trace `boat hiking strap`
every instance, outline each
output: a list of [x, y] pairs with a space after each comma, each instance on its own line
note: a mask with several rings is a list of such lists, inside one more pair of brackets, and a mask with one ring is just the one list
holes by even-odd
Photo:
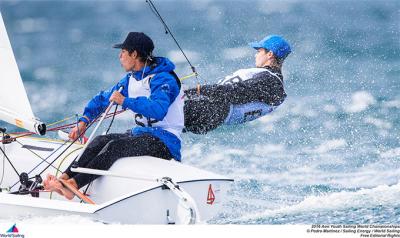
[[63, 185], [65, 187], [75, 194], [75, 195], [83, 201], [89, 204], [91, 204], [95, 205], [95, 202], [89, 198], [77, 189], [67, 182], [65, 181], [67, 180], [60, 179], [59, 180]]

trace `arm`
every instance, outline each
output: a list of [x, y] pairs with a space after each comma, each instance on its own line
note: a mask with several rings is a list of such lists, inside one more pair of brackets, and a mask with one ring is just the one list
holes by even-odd
[[107, 91], [102, 91], [97, 95], [90, 100], [88, 104], [85, 108], [83, 116], [79, 120], [77, 126], [74, 127], [69, 134], [69, 138], [74, 141], [81, 134], [83, 136], [88, 124], [96, 118], [99, 114], [103, 112], [105, 108], [109, 105], [108, 99], [111, 95], [113, 91], [117, 91], [122, 85], [124, 88], [122, 92], [123, 94], [127, 95], [127, 87], [128, 79], [130, 75], [129, 74], [123, 78], [119, 83]]
[[122, 106], [142, 115], [146, 117], [153, 118], [157, 120], [161, 120], [164, 118], [168, 111], [169, 106], [173, 103], [175, 99], [179, 94], [179, 87], [174, 77], [168, 73], [159, 73], [151, 79], [150, 86], [151, 93], [149, 97], [125, 98]]
[[[211, 100], [217, 103], [242, 104], [250, 102], [263, 102], [269, 105], [279, 106], [283, 102], [286, 97], [283, 85], [276, 77], [271, 75], [267, 72], [262, 72], [255, 75], [251, 78], [247, 80], [233, 83], [231, 84], [223, 84], [205, 85], [201, 87], [200, 95], [208, 97]], [[197, 97], [197, 92], [196, 88], [185, 90], [186, 96], [190, 99], [193, 97]]]
[[226, 85], [226, 96], [230, 103], [235, 104], [241, 104], [258, 101], [263, 102], [269, 105], [279, 106], [284, 100], [286, 96], [283, 85], [276, 77], [271, 75], [267, 72], [262, 72], [253, 76], [253, 78], [248, 79], [248, 80]]
[[255, 88], [257, 91], [256, 95], [258, 100], [272, 106], [279, 106], [285, 99], [287, 95], [284, 89], [283, 80], [282, 81], [273, 76], [268, 73], [263, 72], [255, 75], [254, 79], [251, 83], [250, 87]]
[[[226, 96], [227, 90], [229, 90], [229, 88], [225, 85], [214, 84], [212, 85], [204, 85], [200, 87], [200, 95], [208, 98], [212, 101], [218, 103], [223, 103], [228, 101], [228, 99]], [[188, 98], [189, 99], [197, 98], [198, 96], [197, 92], [197, 88], [193, 88], [185, 90], [185, 94]]]

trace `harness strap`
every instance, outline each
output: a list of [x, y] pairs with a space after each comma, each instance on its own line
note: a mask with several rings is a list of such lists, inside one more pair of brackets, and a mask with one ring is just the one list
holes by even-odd
[[170, 71], [169, 73], [174, 77], [178, 85], [180, 91], [181, 87], [181, 81], [178, 76], [175, 72], [176, 71]]
[[141, 114], [135, 114], [135, 123], [140, 126], [142, 127], [146, 127], [146, 125], [142, 122], [138, 120], [138, 118], [141, 119], [143, 119], [143, 115]]

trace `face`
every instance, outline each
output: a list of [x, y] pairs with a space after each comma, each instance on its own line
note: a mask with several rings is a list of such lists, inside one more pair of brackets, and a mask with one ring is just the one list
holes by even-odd
[[122, 67], [123, 67], [126, 72], [130, 71], [134, 68], [137, 61], [136, 58], [136, 51], [135, 51], [130, 55], [129, 56], [129, 51], [125, 49], [122, 49], [119, 55], [120, 62]]
[[255, 61], [256, 67], [262, 67], [266, 65], [270, 60], [271, 54], [273, 53], [269, 52], [263, 48], [259, 48], [257, 51], [257, 53], [255, 55]]

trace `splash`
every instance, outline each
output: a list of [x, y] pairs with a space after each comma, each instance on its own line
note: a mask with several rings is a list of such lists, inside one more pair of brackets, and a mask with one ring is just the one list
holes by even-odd
[[399, 206], [400, 204], [398, 198], [400, 195], [400, 184], [390, 186], [383, 185], [370, 189], [363, 189], [353, 192], [344, 191], [336, 193], [332, 193], [324, 196], [311, 196], [306, 198], [301, 202], [295, 205], [284, 207], [274, 210], [267, 210], [261, 213], [243, 216], [238, 220], [251, 220], [275, 217], [282, 217], [288, 215], [293, 215], [317, 212], [324, 212], [342, 210], [362, 208], [371, 208], [379, 206]]
[[374, 98], [369, 92], [365, 91], [357, 91], [359, 92], [355, 92], [352, 96], [352, 99], [351, 104], [347, 107], [345, 107], [345, 111], [351, 113], [357, 113], [365, 110], [371, 105], [375, 104], [375, 102], [376, 102]]

